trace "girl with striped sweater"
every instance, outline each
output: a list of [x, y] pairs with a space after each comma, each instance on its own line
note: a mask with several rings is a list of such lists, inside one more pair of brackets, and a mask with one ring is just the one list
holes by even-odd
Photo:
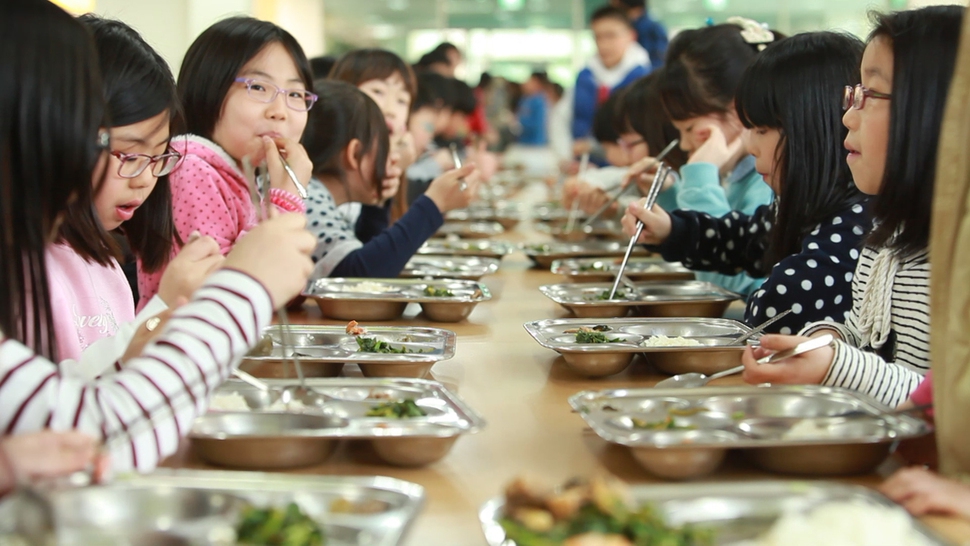
[[[952, 78], [964, 7], [932, 7], [878, 16], [861, 62], [861, 85], [846, 88], [843, 121], [849, 130], [844, 146], [849, 150], [848, 165], [861, 192], [875, 196], [871, 208], [874, 225], [861, 252], [852, 285], [852, 308], [845, 321], [820, 321], [805, 328], [799, 336], [764, 336], [759, 349], [746, 351], [744, 379], [750, 383], [786, 383], [840, 386], [861, 391], [892, 407], [906, 400], [929, 370], [929, 259], [927, 250], [939, 135], [947, 92]], [[793, 347], [808, 337], [831, 332], [838, 340], [831, 346], [798, 356], [778, 365], [759, 365], [754, 361], [765, 354]]]
[[[90, 35], [79, 22], [51, 3], [39, 0], [0, 4], [0, 158], [0, 291], [0, 428], [6, 436], [49, 429], [57, 431], [76, 430], [106, 442], [115, 468], [148, 471], [173, 452], [196, 416], [206, 410], [210, 394], [228, 375], [271, 319], [273, 309], [300, 293], [312, 268], [313, 237], [306, 231], [303, 215], [282, 215], [255, 227], [235, 245], [222, 270], [212, 275], [185, 305], [175, 311], [167, 323], [153, 332], [157, 337], [121, 371], [90, 381], [61, 374], [56, 364], [36, 354], [48, 354], [57, 343], [46, 272], [45, 245], [52, 240], [71, 201], [103, 171], [110, 138], [103, 126], [105, 117], [99, 68]], [[1, 457], [5, 473], [18, 470], [15, 456]]]

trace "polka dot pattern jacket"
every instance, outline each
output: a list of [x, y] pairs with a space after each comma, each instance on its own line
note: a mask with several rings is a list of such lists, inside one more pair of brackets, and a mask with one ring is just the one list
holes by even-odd
[[[843, 321], [852, 306], [852, 279], [863, 241], [871, 226], [863, 204], [854, 204], [821, 223], [803, 239], [800, 252], [787, 257], [770, 268], [770, 273], [764, 284], [749, 297], [744, 321], [753, 327], [791, 308], [792, 313], [767, 328], [770, 333], [792, 334], [817, 321]], [[699, 212], [678, 210], [671, 213], [672, 231], [665, 243], [655, 248], [668, 261], [681, 261], [687, 268], [733, 274], [744, 271], [754, 276], [760, 275], [768, 269], [762, 261], [776, 213], [773, 205], [760, 206], [751, 216], [734, 211], [719, 219]]]

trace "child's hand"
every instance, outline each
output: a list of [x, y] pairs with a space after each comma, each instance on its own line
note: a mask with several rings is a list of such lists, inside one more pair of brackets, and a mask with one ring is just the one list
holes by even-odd
[[191, 299], [192, 294], [199, 288], [208, 276], [220, 267], [224, 260], [218, 244], [212, 237], [202, 237], [196, 232], [191, 235], [188, 241], [168, 265], [162, 276], [159, 287], [158, 295], [169, 307], [173, 307], [176, 301], [181, 298], [186, 300]]
[[121, 360], [123, 364], [133, 359], [140, 356], [148, 344], [160, 335], [175, 309], [180, 307], [189, 301], [184, 298], [179, 298], [170, 308], [147, 320], [138, 327]]
[[[641, 194], [646, 196], [649, 192], [660, 164], [655, 158], [647, 157], [638, 161], [629, 167], [622, 182], [622, 186], [626, 187], [631, 183], [636, 183]], [[674, 184], [676, 177], [672, 171], [662, 183], [662, 191], [670, 188]]]
[[734, 158], [740, 154], [743, 148], [743, 140], [739, 137], [729, 143], [720, 127], [713, 125], [708, 125], [697, 129], [699, 136], [705, 139], [704, 143], [693, 152], [688, 159], [688, 163], [710, 163], [715, 165], [720, 171]]
[[99, 455], [98, 442], [95, 438], [76, 431], [58, 432], [46, 431], [12, 435], [4, 438], [0, 444], [10, 467], [0, 469], [0, 491], [4, 492], [12, 490], [20, 480], [30, 481], [61, 477], [92, 467], [99, 469], [105, 467], [108, 462]]
[[385, 177], [382, 181], [381, 191], [378, 202], [382, 203], [396, 196], [399, 190], [403, 173], [400, 162], [401, 158], [399, 152], [395, 151], [391, 151], [388, 156], [387, 166], [385, 173]]
[[496, 155], [488, 151], [486, 142], [483, 140], [478, 143], [474, 149], [469, 155], [470, 162], [475, 164], [480, 174], [481, 179], [487, 181], [491, 179], [497, 171], [499, 166], [499, 160]]
[[317, 244], [315, 238], [306, 228], [306, 217], [301, 214], [281, 214], [272, 215], [239, 239], [225, 260], [224, 267], [241, 271], [253, 277], [265, 287], [271, 298], [274, 308], [282, 306], [295, 297], [301, 294], [313, 269], [313, 264], [310, 255]]
[[442, 215], [453, 210], [467, 207], [477, 195], [480, 178], [477, 168], [472, 164], [468, 164], [459, 169], [451, 170], [433, 180], [424, 194], [435, 203]]
[[[281, 189], [297, 195], [301, 194], [294, 184], [299, 183], [306, 189], [312, 176], [312, 164], [305, 149], [299, 142], [291, 139], [282, 138], [272, 139], [268, 137], [263, 137], [263, 150], [269, 174], [271, 187]], [[281, 157], [284, 157], [296, 176], [298, 181], [294, 182], [284, 168]]]
[[901, 505], [913, 515], [940, 514], [970, 519], [970, 486], [941, 476], [923, 468], [912, 467], [899, 470], [880, 486], [880, 491], [889, 498]]
[[629, 205], [626, 212], [621, 221], [624, 233], [631, 238], [636, 232], [638, 221], [643, 222], [644, 228], [637, 242], [643, 244], [661, 244], [668, 238], [671, 232], [672, 226], [669, 214], [659, 206], [655, 204], [649, 211], [645, 209], [646, 197]]
[[834, 348], [830, 345], [789, 358], [776, 364], [758, 364], [756, 360], [774, 353], [790, 349], [809, 339], [808, 337], [785, 335], [765, 335], [760, 338], [760, 347], [747, 347], [742, 357], [742, 362], [745, 367], [742, 377], [744, 381], [750, 384], [770, 383], [775, 384], [821, 384], [828, 372], [834, 357]]

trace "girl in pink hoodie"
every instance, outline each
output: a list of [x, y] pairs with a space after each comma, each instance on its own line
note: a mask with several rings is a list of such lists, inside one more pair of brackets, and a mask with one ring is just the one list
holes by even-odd
[[[182, 166], [170, 176], [175, 229], [183, 240], [195, 232], [214, 238], [224, 254], [260, 220], [242, 167], [245, 157], [255, 166], [266, 160], [269, 181], [263, 181], [263, 193], [278, 210], [286, 212], [305, 212], [304, 198], [311, 175], [312, 165], [299, 141], [306, 125], [309, 111], [318, 97], [312, 93], [312, 78], [309, 64], [300, 46], [290, 34], [274, 24], [247, 17], [234, 17], [216, 23], [200, 35], [186, 53], [178, 80], [178, 88], [189, 134], [176, 140], [186, 142]], [[148, 271], [141, 263], [138, 276], [142, 307], [158, 292], [161, 273]]]

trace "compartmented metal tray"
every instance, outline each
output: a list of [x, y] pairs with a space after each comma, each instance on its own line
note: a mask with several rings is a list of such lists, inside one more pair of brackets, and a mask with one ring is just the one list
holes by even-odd
[[[612, 282], [623, 258], [582, 258], [576, 259], [557, 260], [551, 264], [551, 272], [566, 276], [573, 282]], [[633, 281], [653, 281], [686, 280], [694, 279], [694, 272], [677, 263], [669, 263], [657, 257], [631, 257], [625, 270], [625, 275]]]
[[[235, 545], [235, 531], [245, 506], [284, 508], [293, 501], [323, 528], [329, 546], [392, 546], [400, 544], [422, 507], [426, 493], [420, 485], [387, 477], [313, 476], [272, 473], [158, 469], [150, 474], [120, 476], [107, 485], [59, 490], [50, 495], [58, 531], [57, 544], [64, 546], [86, 546], [95, 544], [184, 545]], [[348, 514], [347, 506], [358, 512]]]
[[[611, 375], [622, 371], [628, 367], [638, 353], [661, 371], [672, 374], [698, 372], [708, 375], [739, 365], [745, 345], [730, 345], [734, 339], [750, 331], [748, 326], [740, 322], [726, 319], [678, 318], [629, 318], [592, 321], [587, 319], [553, 319], [530, 322], [523, 325], [529, 334], [542, 346], [560, 353], [569, 367], [579, 373], [592, 377]], [[641, 346], [649, 338], [662, 335], [671, 338], [683, 337], [698, 342], [700, 346]], [[591, 328], [602, 332], [612, 342], [592, 344], [576, 343], [575, 331], [582, 327]]]
[[[627, 248], [626, 244], [614, 241], [587, 241], [575, 243], [558, 242], [521, 244], [522, 251], [539, 267], [548, 269], [554, 261], [571, 258], [596, 257], [610, 257], [623, 256]], [[639, 244], [634, 250], [632, 255], [643, 256], [649, 253]]]
[[513, 252], [516, 248], [513, 244], [502, 241], [476, 240], [455, 240], [431, 239], [421, 246], [416, 254], [423, 255], [468, 256], [495, 258], [499, 259]]
[[[416, 379], [335, 378], [307, 380], [307, 388], [329, 396], [326, 406], [288, 411], [272, 411], [270, 396], [252, 386], [235, 380], [226, 382], [216, 390], [212, 404], [220, 404], [219, 397], [235, 393], [244, 398], [251, 412], [211, 410], [196, 420], [189, 434], [193, 447], [202, 458], [214, 464], [251, 469], [290, 468], [320, 463], [328, 457], [341, 439], [368, 439], [377, 453], [386, 463], [402, 466], [420, 466], [430, 464], [444, 457], [461, 435], [479, 432], [485, 425], [483, 418], [438, 382]], [[412, 399], [428, 416], [398, 419], [365, 416], [368, 410], [380, 403]], [[267, 380], [272, 387], [285, 388], [299, 386], [299, 381], [295, 380]]]
[[[492, 296], [487, 286], [473, 281], [453, 280], [336, 278], [325, 278], [312, 282], [303, 296], [315, 300], [325, 317], [340, 320], [379, 321], [399, 319], [409, 303], [419, 303], [428, 319], [437, 322], [458, 322], [466, 318], [479, 303], [490, 300]], [[452, 295], [438, 296], [425, 293], [429, 290], [448, 290]]]
[[[538, 222], [546, 222], [567, 221], [570, 213], [569, 209], [563, 207], [560, 202], [551, 201], [536, 203], [532, 209], [532, 219]], [[580, 210], [576, 217], [580, 222], [584, 221], [588, 216]]]
[[[768, 531], [778, 518], [786, 511], [807, 512], [828, 502], [849, 501], [860, 501], [883, 507], [900, 507], [870, 488], [822, 481], [756, 481], [733, 483], [706, 483], [667, 485], [636, 485], [629, 488], [633, 499], [638, 505], [649, 504], [656, 508], [668, 524], [678, 526], [689, 525], [714, 531], [714, 544], [721, 546], [748, 544]], [[505, 505], [504, 498], [499, 497], [485, 503], [478, 514], [488, 546], [517, 546], [505, 539], [505, 533], [500, 524]], [[931, 544], [942, 546], [947, 544], [918, 521], [910, 517], [911, 525]]]
[[505, 228], [499, 222], [479, 221], [470, 221], [468, 222], [449, 222], [444, 224], [434, 235], [434, 237], [457, 237], [467, 239], [487, 239], [501, 234], [505, 232]]
[[495, 273], [499, 269], [500, 261], [494, 258], [433, 256], [413, 256], [399, 276], [403, 278], [442, 278], [468, 280], [475, 281], [486, 275]]
[[[932, 430], [924, 420], [904, 414], [887, 414], [891, 410], [867, 396], [847, 389], [814, 385], [760, 387], [746, 386], [687, 389], [627, 389], [579, 392], [568, 401], [600, 437], [607, 441], [627, 446], [640, 464], [651, 473], [665, 478], [680, 479], [698, 477], [716, 469], [729, 449], [742, 449], [757, 466], [772, 472], [805, 475], [842, 475], [870, 472], [885, 460], [894, 442], [927, 434]], [[841, 418], [851, 412], [863, 413]]]
[[536, 230], [550, 235], [558, 241], [573, 242], [592, 240], [630, 240], [623, 233], [621, 224], [614, 220], [599, 220], [588, 226], [583, 227], [583, 221], [577, 221], [572, 230], [566, 231], [568, 220], [556, 220], [549, 222], [536, 224]]
[[518, 207], [513, 204], [503, 203], [499, 203], [495, 209], [491, 205], [477, 206], [473, 206], [465, 209], [461, 209], [450, 211], [446, 216], [447, 222], [456, 221], [460, 222], [479, 221], [497, 222], [503, 226], [506, 230], [514, 229], [520, 222], [523, 216]]
[[608, 296], [613, 283], [570, 283], [541, 286], [540, 290], [543, 294], [577, 316], [583, 318], [610, 317], [624, 317], [631, 313], [637, 316], [662, 317], [721, 317], [730, 304], [742, 296], [711, 283], [693, 280], [676, 281], [657, 281], [635, 282], [635, 288], [621, 285], [613, 299], [600, 299], [601, 294]]
[[374, 338], [389, 343], [394, 350], [406, 349], [413, 352], [388, 354], [361, 351], [355, 336], [347, 334], [344, 326], [306, 325], [291, 325], [289, 343], [284, 343], [282, 326], [275, 325], [264, 328], [261, 342], [242, 361], [240, 368], [254, 376], [266, 378], [292, 378], [297, 376], [289, 362], [292, 355], [284, 353], [284, 347], [290, 344], [300, 361], [303, 372], [307, 377], [334, 377], [339, 375], [346, 363], [356, 363], [366, 377], [392, 377], [425, 378], [435, 363], [453, 358], [456, 347], [456, 336], [454, 332], [437, 328], [376, 326], [366, 327], [367, 333], [359, 337]]

